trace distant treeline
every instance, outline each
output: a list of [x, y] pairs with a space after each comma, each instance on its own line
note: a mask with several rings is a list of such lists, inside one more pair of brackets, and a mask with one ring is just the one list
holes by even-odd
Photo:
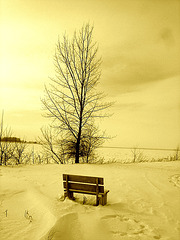
[[37, 142], [30, 141], [28, 142], [24, 140], [19, 139], [21, 138], [13, 137], [2, 137], [4, 138], [0, 138], [0, 142], [16, 142], [27, 143], [31, 143], [36, 144]]
[[4, 138], [0, 139], [0, 141], [9, 142], [22, 142], [20, 138], [14, 137], [2, 137]]

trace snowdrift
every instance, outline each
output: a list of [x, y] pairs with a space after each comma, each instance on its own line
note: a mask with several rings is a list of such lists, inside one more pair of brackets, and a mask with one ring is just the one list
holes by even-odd
[[[48, 239], [59, 240], [102, 240], [130, 240], [147, 240], [151, 239], [172, 240], [176, 240], [180, 239], [180, 162], [163, 162], [159, 163], [117, 164], [119, 163], [98, 165], [97, 164], [59, 165], [39, 165], [8, 167], [0, 167], [0, 234], [1, 240], [25, 239], [26, 240], [44, 240]], [[105, 206], [94, 206], [96, 197], [87, 195], [85, 204], [83, 204], [83, 194], [75, 194], [76, 201], [67, 200], [63, 201], [62, 173], [104, 177], [105, 183], [105, 187], [110, 191], [108, 195], [108, 204]]]

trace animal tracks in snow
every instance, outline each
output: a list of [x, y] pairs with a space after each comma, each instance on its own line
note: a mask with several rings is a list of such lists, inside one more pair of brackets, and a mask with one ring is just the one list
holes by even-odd
[[169, 182], [173, 183], [174, 185], [175, 186], [179, 188], [180, 188], [180, 174], [174, 174], [176, 175], [172, 175], [169, 180]]
[[114, 239], [161, 239], [161, 236], [153, 229], [152, 229], [146, 224], [136, 219], [135, 219], [121, 215], [106, 215], [102, 217], [101, 220], [104, 226], [106, 226], [109, 231], [110, 232], [114, 235], [113, 238]]

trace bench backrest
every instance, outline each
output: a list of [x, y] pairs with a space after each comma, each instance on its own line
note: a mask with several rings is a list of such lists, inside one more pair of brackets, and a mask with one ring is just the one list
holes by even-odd
[[63, 185], [66, 190], [67, 188], [67, 183], [68, 185], [68, 191], [74, 191], [79, 192], [77, 191], [83, 192], [83, 191], [88, 193], [86, 194], [91, 194], [104, 193], [104, 179], [100, 177], [82, 176], [77, 175], [73, 175], [63, 174]]

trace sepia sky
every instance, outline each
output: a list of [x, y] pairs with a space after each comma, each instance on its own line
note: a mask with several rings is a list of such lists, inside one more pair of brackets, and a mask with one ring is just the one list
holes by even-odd
[[44, 93], [44, 84], [49, 82], [48, 77], [54, 77], [53, 58], [57, 41], [65, 32], [70, 36], [84, 24], [88, 22], [94, 25], [94, 39], [99, 45], [99, 56], [102, 56], [102, 75], [100, 81], [99, 88], [107, 94], [107, 100], [116, 101], [110, 111], [114, 115], [98, 123], [102, 130], [106, 129], [107, 135], [117, 136], [105, 144], [111, 146], [130, 146], [168, 148], [176, 148], [180, 141], [180, 13], [180, 0], [174, 0], [73, 0], [0, 0], [0, 111], [4, 110], [4, 123], [12, 128], [15, 136], [33, 140], [40, 134], [40, 128], [48, 122], [42, 116], [42, 105], [40, 100]]

